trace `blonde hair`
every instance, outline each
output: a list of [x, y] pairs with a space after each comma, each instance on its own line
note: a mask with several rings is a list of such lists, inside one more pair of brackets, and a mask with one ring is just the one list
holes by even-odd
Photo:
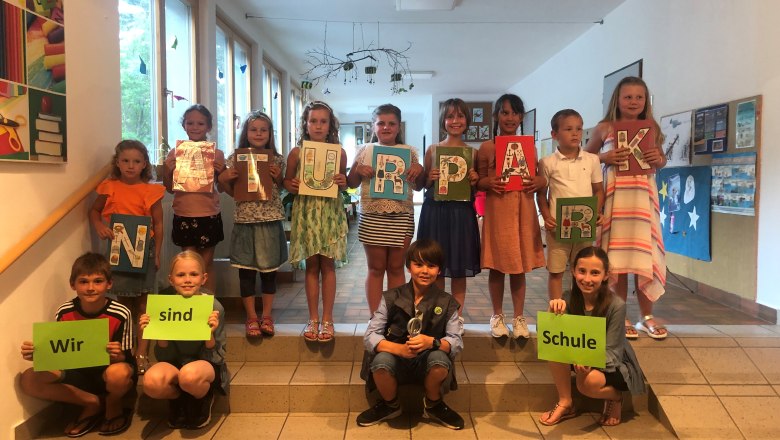
[[203, 274], [207, 273], [206, 272], [205, 267], [205, 263], [201, 255], [194, 251], [190, 250], [186, 250], [177, 254], [171, 261], [169, 270], [169, 274], [173, 274], [175, 266], [179, 261], [186, 260], [192, 260], [196, 261], [199, 265]]
[[119, 142], [116, 146], [112, 161], [113, 166], [111, 172], [110, 177], [115, 180], [119, 180], [121, 177], [121, 172], [118, 166], [119, 155], [123, 152], [129, 150], [135, 150], [141, 153], [145, 161], [145, 166], [140, 175], [140, 179], [145, 183], [150, 181], [152, 177], [152, 166], [150, 162], [148, 150], [144, 144], [138, 140], [126, 139]]

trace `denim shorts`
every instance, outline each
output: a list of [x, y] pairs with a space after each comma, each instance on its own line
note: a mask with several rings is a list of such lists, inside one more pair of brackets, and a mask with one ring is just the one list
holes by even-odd
[[390, 374], [396, 378], [398, 384], [413, 383], [418, 383], [422, 384], [427, 373], [435, 366], [441, 366], [447, 369], [450, 373], [443, 384], [442, 388], [448, 390], [451, 379], [452, 362], [447, 353], [439, 350], [428, 350], [413, 358], [409, 359], [400, 357], [386, 352], [377, 353], [371, 363], [370, 368], [372, 373], [380, 369], [387, 370]]

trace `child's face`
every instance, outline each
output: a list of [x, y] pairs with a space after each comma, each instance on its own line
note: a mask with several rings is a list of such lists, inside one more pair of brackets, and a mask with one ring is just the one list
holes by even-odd
[[575, 266], [572, 270], [573, 275], [576, 283], [584, 295], [591, 295], [596, 293], [608, 275], [604, 267], [603, 261], [596, 256], [581, 258], [577, 261]]
[[329, 133], [330, 123], [330, 112], [325, 109], [320, 108], [309, 111], [307, 122], [307, 130], [310, 140], [318, 142], [325, 142]]
[[202, 141], [206, 140], [207, 135], [210, 131], [208, 118], [199, 111], [194, 110], [187, 113], [184, 120], [183, 127], [188, 136], [189, 140], [194, 141]]
[[644, 110], [646, 102], [646, 92], [644, 87], [640, 85], [629, 85], [631, 84], [621, 86], [619, 93], [618, 108], [623, 119], [637, 119]]
[[413, 282], [416, 287], [424, 289], [433, 284], [436, 280], [440, 271], [439, 265], [423, 262], [419, 262], [412, 260], [408, 268]]
[[396, 145], [396, 139], [400, 129], [400, 124], [396, 116], [390, 113], [391, 114], [381, 114], [377, 116], [373, 123], [373, 129], [377, 136], [379, 143], [386, 145]]
[[71, 287], [75, 292], [83, 305], [98, 304], [102, 304], [105, 299], [105, 295], [112, 285], [105, 275], [97, 273], [95, 274], [79, 274], [71, 285]]
[[509, 101], [505, 100], [503, 103], [502, 107], [498, 114], [498, 124], [500, 132], [499, 134], [506, 135], [514, 135], [517, 131], [522, 120], [522, 115], [513, 110]]
[[142, 173], [146, 166], [146, 162], [143, 153], [131, 147], [120, 152], [117, 158], [116, 163], [120, 171], [120, 178], [123, 182], [130, 183], [138, 182]]
[[168, 279], [177, 292], [177, 293], [187, 298], [199, 293], [202, 286], [206, 283], [207, 277], [198, 261], [187, 258], [183, 258], [176, 263]]
[[571, 116], [566, 116], [558, 121], [558, 130], [551, 133], [553, 138], [558, 141], [560, 146], [565, 149], [575, 149], [579, 147], [581, 143], [583, 131], [583, 122], [581, 118], [573, 115]]
[[255, 148], [266, 148], [270, 137], [270, 128], [268, 122], [263, 119], [256, 119], [249, 123], [247, 130], [247, 138], [250, 145]]
[[451, 136], [456, 137], [460, 137], [465, 132], [468, 127], [466, 125], [466, 116], [459, 109], [451, 107], [447, 112], [444, 122], [445, 131]]

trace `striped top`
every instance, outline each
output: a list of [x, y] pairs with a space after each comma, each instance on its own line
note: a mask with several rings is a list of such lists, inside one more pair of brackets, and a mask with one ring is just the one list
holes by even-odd
[[101, 310], [94, 314], [89, 314], [83, 311], [80, 304], [80, 299], [77, 297], [59, 306], [55, 316], [56, 321], [74, 321], [92, 319], [108, 319], [109, 337], [109, 342], [120, 342], [120, 346], [125, 355], [125, 359], [132, 359], [133, 335], [133, 329], [131, 313], [127, 307], [109, 298], [106, 298], [106, 304]]

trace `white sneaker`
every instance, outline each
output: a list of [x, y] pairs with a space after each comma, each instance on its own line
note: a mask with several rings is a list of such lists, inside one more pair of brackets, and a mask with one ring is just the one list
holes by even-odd
[[465, 332], [464, 327], [465, 320], [464, 319], [462, 316], [459, 316], [458, 319], [458, 326], [459, 334], [462, 336], [464, 333]]
[[509, 330], [504, 321], [504, 317], [503, 313], [498, 315], [493, 315], [490, 320], [491, 335], [495, 338], [499, 338], [509, 336]]
[[522, 337], [526, 339], [530, 337], [530, 333], [525, 319], [523, 316], [516, 316], [513, 321], [513, 331], [512, 329], [513, 338], [518, 339]]

